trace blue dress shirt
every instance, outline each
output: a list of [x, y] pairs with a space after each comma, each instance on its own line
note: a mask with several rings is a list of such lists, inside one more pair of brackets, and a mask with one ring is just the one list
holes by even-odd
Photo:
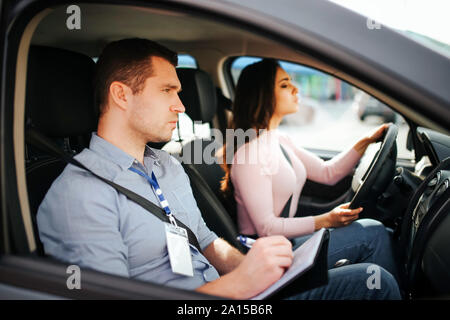
[[[190, 245], [194, 275], [190, 277], [172, 273], [167, 248], [164, 223], [155, 216], [87, 171], [69, 164], [53, 183], [38, 210], [37, 219], [40, 238], [47, 254], [59, 260], [108, 273], [186, 289], [194, 289], [219, 277], [218, 272], [194, 246]], [[95, 173], [137, 193], [155, 204], [159, 205], [158, 199], [147, 180], [128, 169], [133, 167], [150, 175], [153, 171], [174, 216], [189, 227], [197, 237], [202, 251], [217, 238], [216, 234], [208, 229], [194, 199], [189, 180], [180, 163], [166, 152], [147, 147], [144, 156], [144, 165], [117, 147], [93, 133], [89, 147], [74, 157]]]

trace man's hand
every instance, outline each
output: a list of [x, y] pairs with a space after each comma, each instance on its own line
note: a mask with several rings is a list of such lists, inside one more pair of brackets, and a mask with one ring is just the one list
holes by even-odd
[[260, 293], [281, 278], [285, 271], [293, 263], [292, 243], [283, 236], [272, 236], [258, 239], [238, 266], [233, 271], [228, 273], [220, 278], [197, 289], [200, 292], [237, 299], [248, 299]]
[[241, 293], [243, 299], [250, 298], [260, 293], [281, 278], [285, 271], [292, 264], [293, 256], [291, 242], [283, 236], [272, 236], [258, 239], [253, 245], [242, 262], [235, 270], [237, 279], [236, 287], [240, 287]]

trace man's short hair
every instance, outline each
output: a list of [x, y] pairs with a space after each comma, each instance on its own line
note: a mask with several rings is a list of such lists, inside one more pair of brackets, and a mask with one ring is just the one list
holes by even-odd
[[132, 89], [133, 94], [137, 94], [143, 90], [145, 84], [145, 80], [153, 75], [153, 69], [150, 57], [160, 57], [166, 60], [176, 67], [178, 62], [178, 57], [177, 53], [153, 41], [146, 39], [133, 38], [131, 39], [125, 39], [109, 43], [103, 50], [96, 64], [96, 70], [94, 78], [94, 92], [96, 105], [98, 106], [100, 115], [104, 112], [108, 101], [108, 95], [110, 86], [112, 82], [117, 81], [124, 83]]

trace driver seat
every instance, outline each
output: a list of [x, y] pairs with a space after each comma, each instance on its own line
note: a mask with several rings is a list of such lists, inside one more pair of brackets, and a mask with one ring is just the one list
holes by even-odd
[[[206, 223], [218, 236], [222, 237], [232, 245], [245, 252], [245, 249], [237, 239], [238, 233], [237, 224], [234, 218], [235, 214], [232, 203], [230, 204], [220, 191], [220, 181], [224, 175], [224, 171], [217, 162], [211, 163], [204, 162], [205, 151], [210, 150], [206, 156], [213, 160], [215, 157], [214, 151], [222, 147], [221, 143], [213, 139], [202, 139], [198, 138], [184, 144], [180, 156], [182, 164], [190, 179], [192, 189], [199, 208]], [[217, 109], [217, 101], [216, 90], [213, 81], [207, 73], [199, 69], [183, 68], [177, 68], [177, 73], [183, 89], [180, 94], [180, 98], [186, 108], [186, 112], [193, 121], [200, 121], [211, 124]]]

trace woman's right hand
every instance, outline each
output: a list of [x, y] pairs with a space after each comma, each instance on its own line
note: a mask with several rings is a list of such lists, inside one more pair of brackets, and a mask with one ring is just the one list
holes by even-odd
[[317, 216], [315, 220], [316, 224], [316, 230], [317, 230], [323, 227], [328, 228], [336, 228], [346, 226], [351, 223], [359, 217], [359, 213], [364, 209], [360, 207], [356, 209], [349, 209], [350, 203], [346, 203], [338, 206], [331, 211], [327, 213]]

